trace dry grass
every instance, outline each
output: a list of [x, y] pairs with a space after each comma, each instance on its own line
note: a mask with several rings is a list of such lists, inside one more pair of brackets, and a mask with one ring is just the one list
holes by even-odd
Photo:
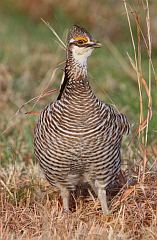
[[157, 233], [156, 229], [157, 223], [157, 179], [155, 173], [151, 172], [146, 173], [144, 183], [137, 181], [142, 177], [135, 174], [137, 182], [132, 186], [125, 185], [118, 195], [114, 197], [110, 202], [110, 206], [111, 214], [108, 216], [103, 216], [101, 212], [98, 200], [91, 195], [84, 197], [74, 197], [72, 209], [72, 213], [66, 215], [62, 215], [62, 206], [58, 191], [55, 191], [39, 174], [39, 170], [35, 164], [29, 164], [28, 166], [15, 164], [6, 171], [6, 169], [1, 169], [1, 183], [0, 194], [1, 208], [0, 231], [1, 239], [9, 240], [12, 239], [82, 239], [156, 239]]

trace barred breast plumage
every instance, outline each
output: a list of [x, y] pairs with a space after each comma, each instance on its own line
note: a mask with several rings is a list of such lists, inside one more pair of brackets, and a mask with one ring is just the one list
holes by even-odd
[[100, 200], [103, 212], [106, 214], [108, 211], [106, 200], [106, 188], [114, 179], [120, 168], [121, 159], [120, 154], [121, 137], [129, 132], [129, 124], [126, 117], [122, 114], [118, 112], [112, 107], [99, 100], [94, 94], [89, 84], [87, 76], [86, 60], [91, 53], [91, 49], [100, 45], [93, 41], [91, 35], [84, 29], [75, 25], [69, 33], [68, 41], [67, 56], [64, 81], [61, 88], [58, 98], [55, 102], [50, 104], [41, 112], [35, 131], [34, 145], [35, 155], [49, 182], [60, 189], [63, 200], [63, 205], [65, 210], [69, 211], [69, 195], [71, 190], [74, 190], [79, 182], [88, 181], [97, 193]]

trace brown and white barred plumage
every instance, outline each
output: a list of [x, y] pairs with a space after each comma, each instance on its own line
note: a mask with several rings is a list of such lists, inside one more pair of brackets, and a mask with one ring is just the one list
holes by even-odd
[[[74, 57], [74, 48], [85, 48], [85, 43], [83, 47], [78, 45], [72, 41], [67, 48], [67, 57], [65, 69], [65, 76], [58, 99], [45, 108], [40, 115], [35, 131], [35, 137], [34, 141], [35, 155], [39, 161], [41, 167], [44, 171], [46, 177], [50, 183], [60, 189], [63, 200], [63, 205], [65, 210], [69, 210], [69, 197], [70, 191], [75, 190], [77, 184], [84, 181], [89, 183], [97, 193], [104, 213], [108, 212], [106, 200], [106, 188], [115, 178], [120, 169], [121, 160], [120, 153], [121, 140], [123, 135], [129, 133], [129, 124], [126, 118], [123, 114], [117, 112], [114, 108], [98, 99], [94, 94], [89, 84], [87, 76], [87, 69], [86, 64], [82, 63], [82, 59], [78, 61]], [[86, 48], [93, 49], [94, 43], [91, 37], [86, 30], [75, 25], [70, 32], [68, 40], [77, 38], [79, 36], [83, 36], [88, 37], [88, 42]], [[93, 43], [90, 48], [89, 42]]]

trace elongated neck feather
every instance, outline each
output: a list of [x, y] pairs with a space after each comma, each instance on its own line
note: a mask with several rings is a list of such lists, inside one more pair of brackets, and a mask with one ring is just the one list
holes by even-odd
[[58, 97], [57, 100], [60, 100], [63, 93], [67, 85], [68, 87], [69, 85], [78, 87], [80, 82], [81, 86], [83, 84], [88, 85], [87, 70], [87, 60], [90, 55], [91, 55], [92, 51], [92, 49], [79, 49], [77, 46], [76, 48], [71, 50], [67, 50], [67, 56], [65, 70], [65, 76], [60, 88], [60, 92]]
[[67, 59], [66, 63], [65, 72], [66, 75], [70, 82], [71, 81], [78, 81], [80, 79], [85, 79], [87, 76], [87, 60], [80, 59], [80, 62], [79, 59], [75, 58], [74, 57], [72, 53], [73, 52], [69, 52], [67, 55]]

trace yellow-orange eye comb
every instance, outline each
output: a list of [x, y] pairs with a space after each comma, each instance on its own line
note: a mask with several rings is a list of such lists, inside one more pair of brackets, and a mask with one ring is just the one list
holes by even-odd
[[83, 41], [84, 43], [88, 42], [88, 39], [85, 37], [79, 36], [73, 39], [76, 41]]

